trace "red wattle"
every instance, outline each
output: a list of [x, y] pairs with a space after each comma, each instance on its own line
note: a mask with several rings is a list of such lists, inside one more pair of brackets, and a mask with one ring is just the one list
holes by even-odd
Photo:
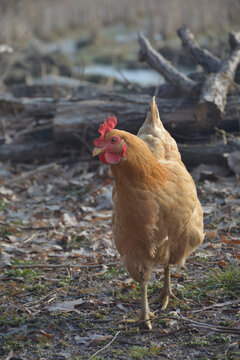
[[107, 163], [112, 164], [117, 164], [121, 159], [121, 155], [117, 153], [106, 151], [105, 154], [105, 158]]

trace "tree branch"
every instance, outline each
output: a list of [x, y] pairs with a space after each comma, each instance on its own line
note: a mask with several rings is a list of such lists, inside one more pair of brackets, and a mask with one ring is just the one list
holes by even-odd
[[163, 76], [169, 82], [176, 87], [180, 89], [185, 93], [189, 93], [196, 90], [196, 82], [192, 80], [180, 72], [167, 60], [152, 47], [149, 41], [145, 38], [143, 34], [139, 33], [139, 43], [141, 48], [139, 53], [139, 57], [140, 61], [145, 61], [154, 69]]
[[183, 27], [179, 28], [177, 32], [182, 42], [182, 46], [186, 51], [188, 55], [192, 58], [195, 63], [202, 65], [203, 69], [207, 72], [209, 73], [213, 72], [217, 72], [221, 69], [222, 61], [217, 57], [207, 50], [201, 48], [195, 39], [193, 33], [187, 28]]

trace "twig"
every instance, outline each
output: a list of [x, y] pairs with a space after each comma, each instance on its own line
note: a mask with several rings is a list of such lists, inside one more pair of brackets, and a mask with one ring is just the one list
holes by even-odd
[[21, 265], [23, 264], [18, 265], [18, 264], [9, 265], [7, 266], [15, 269], [16, 268], [77, 268], [84, 269], [93, 268], [97, 268], [105, 266], [115, 266], [118, 264], [116, 263], [100, 264], [86, 265], [82, 265], [72, 264], [66, 263], [68, 264], [39, 264]]
[[88, 142], [82, 137], [77, 133], [74, 134], [74, 135], [85, 147], [90, 153], [92, 153], [92, 149]]
[[[61, 164], [66, 162], [70, 162], [68, 158], [63, 158], [54, 162], [47, 164], [39, 166], [36, 168], [32, 170], [28, 171], [25, 172], [20, 175], [16, 176], [11, 179], [6, 180], [1, 183], [2, 185], [7, 184], [7, 185], [18, 182], [34, 175], [37, 173], [47, 170], [59, 164], [59, 163]], [[84, 161], [83, 159], [82, 161]]]
[[[165, 333], [160, 333], [157, 334], [157, 338], [160, 338], [172, 335], [173, 334], [189, 329], [188, 328], [187, 326], [183, 326], [185, 327], [180, 327], [177, 329], [171, 330]], [[159, 332], [159, 330], [157, 331]], [[155, 332], [154, 330], [153, 332]]]
[[212, 309], [216, 307], [218, 308], [227, 306], [235, 304], [238, 304], [240, 302], [239, 298], [238, 300], [223, 302], [225, 303], [215, 304], [214, 304], [210, 306], [205, 307], [200, 309], [190, 311], [193, 313], [196, 313]]
[[77, 265], [65, 264], [39, 264], [25, 265], [21, 265], [15, 264], [13, 265], [7, 265], [10, 267], [15, 269], [16, 268], [59, 268], [74, 267], [78, 267]]
[[26, 129], [22, 130], [15, 134], [14, 139], [13, 137], [13, 141], [23, 135], [26, 135], [30, 133], [30, 135], [33, 131], [35, 133], [39, 131], [48, 130], [52, 128], [52, 125], [46, 125], [33, 127], [31, 123], [30, 126]]
[[[180, 317], [179, 320], [182, 320], [186, 322], [190, 323], [189, 326], [212, 331], [217, 332], [233, 334], [240, 335], [240, 329], [236, 329], [232, 328], [219, 326], [203, 323], [188, 319], [184, 317]], [[178, 320], [178, 318], [174, 319], [177, 320]]]
[[102, 348], [96, 352], [92, 355], [92, 358], [104, 350], [111, 345], [116, 338], [122, 331], [120, 331], [122, 330], [118, 331], [110, 342]]

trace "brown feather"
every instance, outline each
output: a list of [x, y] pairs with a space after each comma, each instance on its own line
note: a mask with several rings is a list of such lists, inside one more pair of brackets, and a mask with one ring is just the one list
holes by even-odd
[[176, 143], [164, 128], [160, 120], [155, 101], [151, 104], [151, 110], [137, 137], [127, 132], [114, 129], [105, 138], [115, 135], [121, 137], [127, 145], [126, 159], [122, 159], [119, 163], [110, 166], [115, 180], [113, 195], [114, 208], [113, 213], [113, 229], [116, 247], [123, 258], [129, 272], [133, 278], [141, 283], [150, 279], [152, 267], [157, 264], [161, 264], [165, 266], [169, 264], [184, 264], [187, 257], [203, 241], [203, 215], [200, 203], [198, 199], [194, 182], [182, 162]]

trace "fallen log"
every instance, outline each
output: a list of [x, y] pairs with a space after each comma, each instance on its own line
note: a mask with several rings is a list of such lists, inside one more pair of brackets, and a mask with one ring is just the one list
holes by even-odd
[[9, 161], [17, 163], [30, 163], [35, 161], [42, 162], [48, 161], [49, 159], [56, 158], [63, 156], [66, 152], [66, 148], [64, 148], [59, 144], [53, 141], [49, 142], [32, 142], [20, 144], [6, 144], [0, 145], [0, 161]]
[[[83, 159], [81, 155], [82, 150], [87, 150], [88, 155], [85, 160], [91, 161], [91, 155], [92, 145], [85, 146], [87, 145], [80, 141], [74, 145], [73, 143], [68, 148], [62, 144], [53, 141], [51, 142], [33, 142], [21, 144], [8, 144], [0, 145], [0, 161], [10, 161], [16, 163], [27, 163], [38, 162], [40, 163], [66, 156], [73, 154], [80, 156], [82, 161]], [[178, 144], [179, 150], [181, 154], [183, 162], [189, 167], [201, 164], [222, 164], [227, 162], [226, 153], [233, 153], [240, 150], [240, 141], [229, 139], [226, 145], [221, 142], [214, 144], [203, 143], [199, 144]]]
[[[227, 60], [223, 61], [221, 66], [218, 72], [210, 74], [205, 81], [204, 85], [203, 85], [199, 101], [196, 107], [196, 116], [197, 120], [201, 123], [203, 127], [211, 128], [219, 124], [223, 117], [227, 101], [227, 94], [230, 87], [233, 83], [237, 67], [240, 62], [240, 42], [238, 43], [236, 42], [235, 46], [236, 46]], [[235, 41], [237, 37], [236, 35]]]
[[180, 89], [185, 93], [196, 92], [196, 83], [192, 80], [180, 72], [172, 65], [170, 61], [167, 60], [153, 48], [149, 42], [144, 36], [141, 32], [139, 35], [139, 43], [141, 48], [139, 54], [139, 61], [145, 61], [154, 69], [163, 76], [169, 82], [176, 87]]
[[[87, 142], [93, 140], [98, 127], [104, 118], [113, 114], [117, 117], [119, 128], [136, 134], [143, 122], [145, 118], [149, 102], [151, 98], [150, 96], [123, 94], [118, 94], [110, 92], [101, 92], [88, 99], [84, 97], [77, 101], [58, 102], [57, 109], [53, 122], [53, 132], [56, 140], [72, 142], [81, 136], [82, 140]], [[196, 140], [202, 139], [205, 136], [214, 132], [214, 130], [202, 128], [195, 118], [195, 107], [197, 102], [197, 98], [176, 99], [177, 98], [156, 98], [157, 103], [162, 121], [165, 127], [177, 141]], [[228, 131], [239, 131], [239, 121], [240, 103], [237, 96], [228, 96], [228, 104], [225, 115], [219, 126]]]
[[[58, 99], [46, 98], [17, 98], [7, 94], [0, 96], [0, 108], [3, 115], [12, 114], [18, 114], [15, 120], [21, 135], [33, 133], [39, 128], [38, 134], [41, 135], [41, 130], [45, 131], [44, 125], [49, 129], [53, 128], [54, 138], [58, 141], [74, 141], [79, 135], [86, 140], [91, 139], [103, 119], [110, 114], [114, 114], [117, 116], [120, 128], [136, 134], [138, 130], [144, 121], [148, 106], [151, 96], [132, 93], [118, 93], [94, 88], [86, 86], [81, 87], [79, 91], [72, 98], [68, 99], [62, 98]], [[202, 139], [207, 134], [214, 133], [214, 129], [202, 128], [195, 118], [195, 109], [197, 102], [197, 97], [175, 98], [165, 98], [155, 97], [159, 108], [161, 118], [166, 128], [177, 141], [196, 140]], [[223, 129], [229, 132], [239, 130], [239, 123], [240, 103], [237, 95], [228, 95], [225, 114], [219, 125]], [[33, 119], [33, 125], [25, 129], [23, 121], [23, 130], [19, 129], [20, 118], [27, 119]], [[44, 123], [36, 128], [39, 119], [43, 119]]]
[[218, 142], [217, 144], [178, 144], [179, 150], [181, 154], [183, 162], [188, 166], [197, 166], [200, 164], [217, 164], [221, 165], [223, 164], [227, 164], [227, 159], [225, 155], [229, 153], [233, 153], [240, 150], [240, 141], [232, 139], [228, 139], [227, 145], [222, 142]]
[[39, 118], [43, 117], [48, 118], [53, 117], [56, 111], [56, 106], [57, 100], [53, 98], [18, 98], [8, 93], [2, 93], [0, 96], [0, 109], [3, 113], [8, 114], [19, 114], [26, 115], [32, 117]]

